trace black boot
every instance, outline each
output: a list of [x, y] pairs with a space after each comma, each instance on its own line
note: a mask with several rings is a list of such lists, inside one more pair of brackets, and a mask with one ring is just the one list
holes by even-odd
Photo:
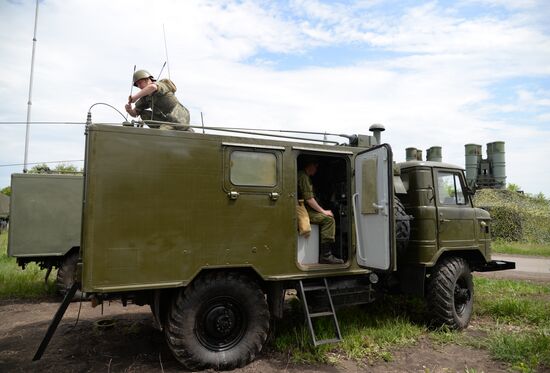
[[343, 264], [344, 262], [343, 260], [336, 257], [332, 254], [332, 244], [330, 243], [322, 243], [320, 246], [320, 254], [319, 263], [322, 264]]

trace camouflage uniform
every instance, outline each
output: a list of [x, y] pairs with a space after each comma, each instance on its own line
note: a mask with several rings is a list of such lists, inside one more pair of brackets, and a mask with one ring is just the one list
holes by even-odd
[[[321, 243], [333, 243], [335, 240], [335, 221], [333, 217], [325, 215], [312, 209], [306, 202], [305, 204], [311, 223], [320, 225], [321, 230], [320, 235]], [[301, 199], [307, 200], [311, 198], [315, 198], [315, 196], [311, 179], [303, 170], [298, 172], [298, 198]]]
[[[177, 129], [189, 130], [190, 117], [189, 112], [178, 100], [175, 95], [166, 83], [161, 81], [155, 83], [158, 88], [153, 94], [140, 98], [135, 104], [135, 109], [142, 120], [151, 120], [169, 122], [184, 126], [184, 128], [175, 128]], [[165, 126], [161, 126], [161, 128], [171, 127], [167, 125]]]

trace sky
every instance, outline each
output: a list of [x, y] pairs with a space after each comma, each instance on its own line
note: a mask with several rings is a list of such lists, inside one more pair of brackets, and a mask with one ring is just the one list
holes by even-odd
[[[35, 163], [65, 160], [81, 168], [84, 155], [84, 123], [91, 104], [105, 102], [123, 112], [131, 87], [133, 68], [146, 69], [157, 77], [165, 61], [169, 62], [161, 75], [176, 82], [178, 99], [191, 111], [191, 124], [200, 125], [202, 112], [205, 125], [368, 135], [369, 125], [381, 122], [386, 129], [381, 138], [392, 146], [395, 161], [404, 161], [407, 146], [425, 150], [432, 146], [443, 146], [443, 161], [464, 166], [464, 144], [482, 144], [485, 158], [487, 142], [505, 141], [507, 182], [519, 185], [525, 192], [550, 196], [550, 40], [550, 2], [546, 0], [380, 1], [376, 0], [350, 1], [291, 0], [285, 1], [206, 1], [45, 0], [39, 1], [31, 121], [57, 123], [31, 124], [29, 134], [28, 169]], [[23, 167], [35, 10], [36, 2], [23, 0], [0, 1], [0, 189], [10, 184], [10, 174], [22, 171]], [[113, 109], [102, 105], [92, 108], [93, 122], [122, 123], [123, 117]]]

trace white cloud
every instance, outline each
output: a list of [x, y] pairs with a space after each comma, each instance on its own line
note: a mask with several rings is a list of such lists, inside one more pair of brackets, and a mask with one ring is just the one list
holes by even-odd
[[[343, 133], [367, 133], [370, 123], [381, 122], [388, 128], [383, 135], [393, 146], [397, 160], [404, 160], [404, 147], [415, 146], [425, 149], [433, 145], [443, 145], [444, 160], [463, 165], [464, 143], [485, 143], [497, 140], [506, 140], [509, 180], [532, 192], [542, 191], [550, 196], [550, 176], [531, 171], [528, 159], [548, 158], [548, 90], [519, 85], [509, 94], [517, 98], [514, 102], [495, 102], [489, 87], [505, 78], [550, 77], [550, 37], [534, 20], [529, 7], [497, 17], [491, 13], [470, 17], [462, 16], [459, 8], [444, 8], [434, 2], [397, 11], [388, 11], [378, 2], [358, 2], [349, 6], [315, 1], [293, 1], [290, 5], [249, 1], [161, 1], [153, 3], [144, 1], [41, 1], [33, 102], [33, 120], [85, 120], [87, 109], [95, 102], [107, 102], [122, 110], [130, 89], [130, 78], [134, 64], [157, 75], [165, 59], [162, 25], [166, 30], [171, 76], [178, 86], [178, 97], [191, 111], [193, 123], [199, 124], [202, 110], [207, 125], [324, 131]], [[20, 4], [0, 3], [0, 69], [7, 73], [0, 76], [0, 121], [25, 119], [34, 7], [31, 1]], [[31, 129], [30, 161], [81, 159], [83, 154], [82, 126], [37, 126]], [[350, 53], [355, 45], [376, 52], [390, 53], [344, 66], [331, 64], [329, 55], [322, 67], [310, 65], [288, 69], [273, 62], [265, 52], [302, 57], [318, 47], [345, 48]], [[24, 126], [0, 126], [0, 164], [23, 161]], [[491, 114], [528, 111], [538, 109], [534, 122], [515, 123]], [[120, 122], [120, 116], [108, 108], [98, 106], [93, 109], [94, 121]], [[9, 184], [7, 172], [0, 167], [0, 186]]]

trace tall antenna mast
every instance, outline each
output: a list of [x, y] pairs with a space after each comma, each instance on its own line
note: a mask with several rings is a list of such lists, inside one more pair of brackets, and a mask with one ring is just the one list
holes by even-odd
[[163, 32], [164, 38], [165, 52], [166, 56], [167, 70], [169, 79], [171, 79], [170, 72], [169, 61], [168, 54], [167, 43], [165, 30], [164, 23], [163, 25]]
[[33, 78], [34, 72], [34, 67], [35, 51], [36, 43], [38, 11], [39, 7], [39, 2], [40, 1], [36, 0], [35, 21], [34, 26], [33, 45], [32, 49], [31, 66], [28, 102], [27, 114], [26, 129], [25, 139], [24, 160], [24, 165], [23, 172], [26, 173], [27, 171], [28, 156], [29, 134], [31, 117], [32, 97]]

